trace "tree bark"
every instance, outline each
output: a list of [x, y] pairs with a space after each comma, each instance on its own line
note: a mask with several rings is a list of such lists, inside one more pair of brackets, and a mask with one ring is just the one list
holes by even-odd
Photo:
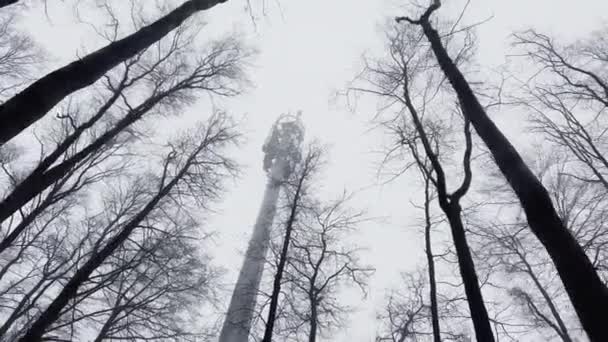
[[425, 176], [425, 253], [427, 258], [429, 281], [429, 293], [431, 305], [431, 318], [433, 334], [433, 342], [441, 342], [441, 333], [438, 310], [435, 269], [434, 256], [432, 251], [431, 234], [431, 228], [430, 209], [429, 207], [431, 198], [429, 192], [430, 180]]
[[197, 12], [209, 9], [228, 0], [189, 0], [155, 22], [120, 40], [114, 42], [82, 58], [52, 72], [35, 82], [0, 106], [0, 146], [40, 119], [50, 110], [67, 96], [94, 83], [108, 71], [123, 61], [127, 60], [156, 42], [183, 23], [187, 19]]
[[476, 335], [477, 341], [492, 342], [495, 340], [487, 311], [485, 307], [474, 264], [466, 238], [465, 232], [461, 217], [461, 209], [459, 203], [451, 203], [447, 205], [443, 204], [441, 206], [448, 219], [456, 251], [461, 277], [462, 277], [468, 304]]
[[599, 342], [608, 341], [608, 330], [605, 325], [605, 319], [608, 315], [608, 290], [599, 277], [584, 251], [557, 215], [548, 192], [523, 161], [520, 155], [487, 115], [470, 86], [443, 46], [439, 34], [430, 24], [427, 18], [419, 22], [428, 40], [441, 68], [456, 92], [464, 115], [470, 120], [479, 135], [491, 152], [498, 166], [517, 195], [526, 214], [529, 226], [547, 250], [555, 265], [584, 328], [591, 340]]
[[[494, 342], [494, 338], [488, 315], [486, 310], [474, 265], [470, 252], [461, 218], [461, 209], [459, 201], [467, 192], [471, 182], [472, 176], [470, 165], [470, 160], [472, 145], [469, 127], [469, 121], [465, 119], [465, 133], [466, 147], [464, 155], [464, 165], [465, 177], [462, 184], [453, 194], [449, 195], [447, 191], [445, 173], [438, 157], [433, 150], [417, 111], [412, 102], [409, 93], [407, 83], [404, 87], [404, 99], [419, 137], [423, 145], [426, 154], [436, 175], [435, 185], [437, 192], [439, 205], [448, 219], [457, 255], [459, 268], [465, 289], [473, 323], [478, 341]], [[423, 169], [423, 162], [416, 157], [418, 165], [428, 178], [432, 175]]]
[[0, 8], [6, 7], [10, 5], [16, 4], [19, 0], [0, 0]]
[[309, 342], [316, 342], [317, 328], [318, 313], [317, 310], [318, 301], [312, 298], [310, 299], [311, 307], [310, 327], [309, 336]]
[[305, 169], [299, 178], [297, 186], [291, 206], [290, 213], [286, 226], [285, 235], [281, 252], [279, 258], [279, 262], [273, 282], [273, 288], [265, 330], [262, 342], [271, 342], [272, 340], [273, 330], [276, 317], [276, 313], [278, 306], [278, 301], [280, 293], [282, 277], [287, 260], [287, 256], [292, 233], [300, 198], [302, 187], [307, 173]]
[[93, 342], [101, 342], [108, 337], [107, 335], [114, 322], [120, 311], [121, 310], [119, 310], [115, 308], [112, 312], [110, 316], [106, 321], [102, 327], [97, 335], [97, 336]]

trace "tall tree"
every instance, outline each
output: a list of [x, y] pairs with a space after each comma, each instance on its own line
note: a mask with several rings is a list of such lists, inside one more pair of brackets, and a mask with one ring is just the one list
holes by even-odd
[[433, 254], [431, 232], [433, 226], [430, 207], [433, 195], [431, 188], [431, 181], [423, 172], [424, 184], [424, 228], [425, 252], [427, 262], [428, 274], [430, 306], [433, 337], [433, 342], [441, 342], [441, 331], [439, 319], [439, 314], [437, 294], [437, 280], [435, 268], [435, 255]]
[[4, 11], [0, 13], [0, 100], [3, 101], [13, 95], [30, 81], [34, 71], [44, 64], [44, 59], [40, 50], [30, 36], [18, 29], [19, 21], [19, 16], [13, 11]]
[[288, 262], [289, 256], [289, 247], [292, 242], [291, 238], [296, 220], [302, 209], [303, 203], [303, 198], [309, 190], [311, 179], [318, 170], [322, 155], [322, 149], [318, 146], [312, 144], [305, 149], [303, 159], [287, 181], [286, 192], [288, 213], [284, 228], [284, 236], [278, 258], [278, 264], [273, 279], [272, 289], [264, 333], [262, 342], [270, 342], [272, 341], [277, 312], [285, 268]]
[[[506, 295], [511, 296], [518, 309], [512, 316], [523, 319], [528, 334], [545, 338], [556, 337], [563, 341], [574, 341], [583, 333], [562, 284], [556, 276], [555, 269], [550, 258], [529, 229], [514, 194], [508, 192], [498, 197], [494, 194], [508, 187], [496, 170], [486, 176], [485, 194], [478, 212], [472, 217], [473, 235], [476, 243], [483, 246], [478, 255], [481, 265], [492, 269], [491, 280], [500, 289], [504, 289]], [[572, 177], [567, 171], [571, 161], [552, 148], [536, 153], [546, 156], [531, 162], [538, 177], [542, 179], [556, 205], [557, 212], [567, 227], [592, 259], [594, 266], [605, 279], [605, 266], [606, 255], [603, 247], [606, 242], [606, 230], [603, 223], [606, 212], [606, 197], [603, 185]], [[504, 284], [497, 280], [506, 278], [512, 279], [512, 283]]]
[[318, 203], [307, 207], [307, 211], [300, 220], [292, 242], [293, 252], [288, 260], [289, 266], [286, 271], [286, 281], [290, 289], [284, 305], [291, 316], [287, 329], [307, 324], [308, 328], [305, 340], [312, 342], [318, 341], [318, 336], [324, 337], [344, 327], [346, 316], [352, 308], [341, 303], [339, 296], [341, 288], [355, 285], [365, 296], [369, 277], [375, 272], [374, 268], [363, 264], [360, 258], [360, 248], [348, 242], [348, 235], [353, 233], [360, 224], [366, 220], [363, 212], [354, 211], [347, 207], [349, 196], [344, 195], [332, 201]]
[[258, 294], [265, 267], [266, 257], [271, 241], [271, 230], [277, 209], [277, 205], [281, 191], [284, 191], [297, 164], [301, 162], [302, 153], [301, 146], [304, 136], [304, 128], [299, 116], [294, 117], [283, 113], [274, 124], [262, 148], [264, 155], [262, 166], [268, 177], [262, 202], [236, 283], [233, 290], [226, 315], [221, 329], [219, 342], [235, 342], [246, 340], [250, 334], [253, 321]]
[[159, 19], [128, 36], [113, 42], [106, 46], [48, 74], [35, 82], [19, 93], [0, 105], [0, 146], [40, 119], [50, 110], [67, 96], [96, 82], [106, 73], [121, 63], [126, 61], [149, 47], [177, 28], [190, 17], [198, 12], [207, 10], [228, 0], [188, 0]]
[[[19, 341], [40, 341], [45, 333], [60, 317], [63, 311], [73, 298], [78, 295], [82, 285], [90, 279], [91, 275], [133, 235], [138, 233], [138, 229], [146, 226], [146, 221], [163, 203], [175, 201], [175, 197], [197, 197], [200, 202], [212, 200], [221, 189], [220, 182], [234, 167], [233, 162], [221, 155], [223, 149], [234, 142], [236, 135], [232, 126], [223, 114], [213, 116], [205, 127], [200, 127], [195, 135], [181, 140], [171, 146], [171, 150], [162, 162], [163, 166], [159, 174], [155, 175], [156, 184], [148, 189], [145, 203], [126, 221], [118, 223], [119, 227], [110, 237], [96, 246], [86, 261], [76, 269], [72, 275], [45, 310], [37, 317], [19, 339]], [[160, 209], [165, 215], [168, 211]]]
[[[58, 139], [57, 145], [51, 153], [43, 157], [36, 167], [13, 187], [0, 203], [0, 222], [4, 222], [34, 198], [56, 183], [66, 179], [68, 174], [96, 156], [102, 151], [122, 142], [119, 137], [128, 137], [129, 133], [133, 133], [132, 126], [157, 110], [162, 110], [169, 113], [190, 102], [195, 94], [202, 92], [212, 95], [229, 96], [239, 93], [243, 76], [242, 63], [247, 54], [241, 47], [239, 42], [231, 38], [213, 43], [208, 53], [190, 60], [184, 52], [190, 41], [178, 30], [166, 48], [159, 44], [159, 49], [151, 55], [139, 55], [135, 58], [124, 63], [123, 69], [114, 79], [106, 75], [106, 91], [97, 105], [97, 109], [79, 124], [75, 118], [79, 113], [64, 112], [61, 116], [66, 122], [64, 136]], [[36, 211], [25, 220], [5, 235], [0, 242], [0, 253], [7, 249], [27, 227], [29, 221], [35, 217]], [[135, 90], [147, 91], [148, 95], [138, 103], [132, 103], [129, 94]], [[53, 202], [66, 195], [63, 190], [51, 196], [48, 201]], [[120, 118], [115, 121], [110, 121], [111, 114]]]
[[440, 67], [456, 93], [463, 113], [473, 126], [490, 151], [496, 163], [517, 195], [525, 213], [530, 227], [546, 249], [551, 257], [565, 286], [567, 292], [585, 329], [592, 341], [608, 341], [608, 333], [603, 320], [608, 309], [608, 288], [601, 280], [588, 257], [558, 216], [547, 190], [526, 164], [514, 147], [488, 116], [467, 80], [449, 55], [444, 46], [440, 35], [431, 23], [430, 17], [441, 5], [441, 1], [435, 0], [418, 19], [403, 17], [396, 18], [397, 22], [402, 21], [421, 26]]
[[[399, 106], [396, 116], [387, 120], [384, 125], [391, 127], [399, 135], [398, 143], [410, 151], [413, 163], [433, 185], [436, 191], [439, 205], [448, 220], [460, 270], [477, 339], [485, 341], [494, 341], [494, 336], [489, 317], [483, 298], [472, 255], [467, 240], [462, 215], [461, 200], [469, 190], [472, 181], [471, 158], [473, 146], [469, 118], [464, 116], [463, 122], [454, 122], [452, 127], [438, 119], [429, 118], [431, 111], [450, 111], [446, 108], [434, 105], [433, 100], [449, 101], [449, 94], [441, 94], [441, 78], [433, 78], [432, 74], [434, 67], [430, 61], [428, 51], [423, 45], [423, 33], [419, 30], [406, 30], [399, 27], [388, 33], [388, 58], [371, 63], [367, 61], [365, 70], [362, 74], [365, 85], [354, 90], [379, 96], [383, 100]], [[461, 170], [456, 171], [463, 174], [461, 184], [452, 192], [448, 189], [448, 181], [450, 173], [446, 172], [444, 150], [448, 149], [447, 137], [458, 131], [464, 132], [464, 145]], [[464, 57], [471, 46], [465, 45], [461, 52]], [[456, 125], [462, 125], [462, 129], [455, 130]]]
[[[369, 279], [375, 268], [363, 264], [360, 256], [361, 248], [350, 240], [360, 223], [367, 221], [364, 212], [352, 210], [348, 205], [351, 197], [345, 193], [336, 199], [327, 201], [319, 200], [316, 193], [304, 191], [301, 197], [298, 214], [291, 228], [290, 245], [284, 267], [280, 293], [275, 291], [272, 286], [274, 275], [269, 281], [267, 293], [262, 290], [261, 294], [265, 300], [257, 307], [261, 315], [267, 313], [272, 298], [278, 293], [278, 303], [274, 319], [273, 340], [316, 341], [321, 337], [326, 338], [346, 327], [348, 315], [355, 308], [344, 303], [341, 297], [344, 289], [353, 287], [359, 289], [365, 296]], [[282, 210], [283, 222], [278, 224], [271, 248], [271, 255], [268, 259], [267, 266], [273, 275], [281, 264], [281, 253], [284, 245], [285, 223], [289, 221], [290, 203], [296, 184], [290, 185], [292, 195], [286, 198], [286, 204]], [[315, 179], [305, 184], [305, 189], [315, 188], [319, 181]], [[260, 319], [262, 332], [268, 327], [265, 319]]]

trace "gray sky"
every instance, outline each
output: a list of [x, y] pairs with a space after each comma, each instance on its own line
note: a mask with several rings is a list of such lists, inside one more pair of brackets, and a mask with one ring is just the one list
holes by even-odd
[[[378, 29], [387, 16], [408, 14], [396, 9], [406, 1], [320, 0], [267, 0], [267, 15], [259, 17], [254, 28], [242, 0], [232, 0], [204, 14], [210, 23], [209, 36], [235, 30], [241, 32], [247, 41], [261, 51], [250, 76], [255, 85], [246, 95], [222, 103], [223, 108], [238, 116], [244, 115], [247, 140], [235, 158], [245, 165], [242, 175], [226, 195], [220, 212], [209, 221], [210, 227], [220, 233], [215, 252], [218, 263], [228, 268], [227, 283], [233, 283], [261, 201], [265, 178], [261, 165], [262, 155], [261, 146], [272, 123], [283, 112], [302, 109], [307, 138], [316, 138], [331, 145], [330, 162], [324, 175], [326, 197], [340, 192], [345, 188], [352, 191], [363, 189], [357, 196], [355, 203], [360, 207], [367, 207], [372, 216], [386, 217], [385, 221], [364, 225], [358, 239], [366, 244], [369, 249], [364, 261], [377, 267], [367, 302], [363, 302], [347, 330], [331, 341], [372, 341], [375, 333], [374, 312], [384, 295], [383, 290], [396, 282], [399, 271], [411, 269], [421, 260], [422, 240], [412, 227], [417, 213], [411, 211], [412, 179], [401, 179], [387, 186], [377, 185], [376, 171], [382, 139], [380, 133], [368, 131], [375, 104], [369, 101], [360, 103], [355, 114], [349, 111], [342, 101], [332, 102], [333, 92], [344, 88], [360, 69], [360, 57], [364, 52], [382, 48], [382, 37]], [[491, 20], [478, 28], [478, 61], [484, 71], [502, 64], [508, 51], [508, 36], [512, 31], [532, 27], [549, 34], [569, 40], [586, 34], [608, 22], [608, 2], [601, 0], [502, 0], [473, 0], [462, 23], [471, 24], [493, 16]], [[49, 7], [51, 22], [40, 20], [41, 10], [34, 8], [26, 21], [35, 36], [48, 50], [53, 59], [48, 68], [65, 64], [83, 47], [94, 48], [90, 32], [75, 30], [71, 12], [60, 4]], [[202, 103], [187, 111], [180, 119], [184, 126], [209, 112], [209, 103]], [[517, 113], [510, 113], [508, 118], [494, 112], [495, 119], [510, 137], [517, 138], [519, 133], [512, 124]], [[453, 18], [464, 4], [464, 0], [447, 1], [437, 15]], [[255, 13], [259, 14], [260, 8], [255, 8], [257, 0], [252, 0]]]

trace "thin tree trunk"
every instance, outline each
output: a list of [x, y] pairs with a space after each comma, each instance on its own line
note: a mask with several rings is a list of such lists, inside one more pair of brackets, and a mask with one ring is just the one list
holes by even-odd
[[448, 219], [456, 251], [461, 276], [463, 281], [468, 304], [475, 331], [476, 337], [478, 341], [491, 342], [495, 340], [487, 311], [485, 307], [474, 264], [466, 238], [465, 232], [461, 217], [461, 209], [459, 203], [451, 203], [447, 206], [441, 205]]
[[35, 82], [15, 96], [0, 105], [0, 146], [40, 119], [50, 110], [67, 96], [94, 83], [107, 72], [122, 62], [129, 59], [161, 39], [197, 12], [209, 9], [228, 0], [189, 0], [155, 22], [120, 40], [114, 42], [82, 58], [52, 72]]
[[311, 308], [310, 326], [309, 337], [309, 342], [316, 342], [317, 328], [317, 322], [318, 318], [317, 305], [318, 305], [317, 301], [312, 298], [310, 298]]
[[491, 152], [498, 166], [517, 195], [526, 214], [529, 226], [547, 250], [555, 265], [584, 328], [592, 341], [601, 342], [608, 341], [608, 329], [605, 323], [608, 312], [608, 290], [599, 277], [584, 251], [557, 215], [547, 191], [523, 161], [520, 155], [487, 115], [468, 83], [443, 46], [439, 34], [430, 24], [427, 18], [419, 22], [443, 71], [457, 94], [464, 114], [471, 122], [482, 139]]
[[280, 293], [282, 277], [287, 260], [288, 249], [291, 241], [291, 237], [299, 203], [302, 187], [307, 173], [305, 170], [300, 177], [298, 183], [290, 209], [290, 214], [286, 226], [285, 235], [281, 252], [279, 258], [279, 262], [273, 282], [273, 288], [265, 330], [262, 342], [271, 342], [272, 340], [273, 330], [276, 317], [276, 313], [278, 306], [278, 301]]
[[[10, 247], [17, 238], [29, 225], [35, 221], [36, 217], [47, 209], [51, 205], [56, 202], [51, 197], [54, 195], [50, 194], [32, 210], [24, 216], [22, 218], [20, 222], [13, 229], [0, 243], [0, 254]], [[0, 278], [1, 280], [4, 274], [0, 271]], [[0, 206], [1, 206], [3, 202], [0, 202]], [[1, 219], [0, 223], [2, 223]]]
[[6, 7], [10, 5], [16, 4], [19, 0], [0, 0], [0, 8]]
[[[473, 323], [478, 341], [494, 342], [494, 338], [488, 315], [486, 310], [474, 265], [470, 252], [461, 218], [461, 210], [459, 201], [466, 193], [470, 185], [472, 175], [470, 167], [470, 160], [472, 145], [469, 127], [469, 121], [465, 120], [465, 131], [466, 147], [464, 157], [464, 164], [465, 178], [461, 186], [451, 196], [447, 192], [445, 173], [438, 157], [434, 152], [419, 115], [411, 100], [408, 88], [405, 84], [404, 89], [405, 104], [411, 115], [413, 122], [426, 154], [430, 161], [437, 178], [434, 184], [437, 190], [438, 201], [449, 222], [457, 254], [460, 273], [463, 281]], [[422, 172], [426, 172], [421, 160], [417, 160]], [[425, 175], [430, 178], [430, 173]]]
[[431, 318], [433, 334], [433, 342], [441, 342], [441, 332], [439, 320], [437, 301], [436, 279], [434, 257], [432, 250], [431, 235], [431, 226], [432, 228], [430, 217], [430, 200], [431, 200], [429, 192], [430, 180], [425, 176], [425, 250], [428, 266], [430, 299], [431, 305]]

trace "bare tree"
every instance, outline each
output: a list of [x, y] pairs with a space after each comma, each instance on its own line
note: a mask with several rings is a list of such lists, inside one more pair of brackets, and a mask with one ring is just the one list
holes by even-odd
[[568, 294], [587, 333], [594, 342], [608, 340], [608, 332], [601, 317], [606, 316], [605, 311], [608, 306], [608, 290], [601, 280], [588, 257], [558, 216], [547, 190], [533, 173], [510, 142], [488, 116], [467, 80], [449, 55], [444, 46], [440, 35], [431, 23], [430, 17], [441, 5], [440, 0], [434, 0], [419, 18], [399, 17], [396, 21], [405, 21], [421, 27], [443, 72], [457, 94], [463, 113], [473, 126], [490, 151], [496, 163], [517, 195], [526, 215], [530, 227], [546, 249], [554, 262]]
[[[85, 324], [96, 331], [95, 341], [118, 339], [138, 339], [195, 340], [201, 336], [188, 316], [197, 311], [197, 307], [210, 297], [214, 280], [218, 274], [210, 267], [208, 257], [200, 253], [199, 224], [192, 219], [187, 211], [181, 208], [170, 208], [165, 205], [162, 209], [169, 212], [171, 220], [146, 219], [146, 227], [141, 227], [146, 233], [130, 237], [95, 273], [92, 279], [99, 279], [86, 286], [96, 290], [86, 294], [81, 291], [79, 297], [64, 310], [64, 321], [53, 325], [47, 333], [62, 336], [72, 335], [71, 327]], [[109, 281], [100, 281], [104, 275]]]
[[531, 29], [514, 35], [514, 44], [525, 49], [527, 57], [534, 61], [541, 68], [546, 68], [545, 73], [551, 75], [547, 89], [555, 90], [555, 94], [569, 100], [579, 100], [596, 104], [595, 109], [601, 111], [608, 107], [608, 84], [605, 68], [608, 58], [606, 54], [608, 50], [608, 43], [605, 37], [606, 27], [593, 33], [589, 39], [565, 46], [556, 43], [554, 39]]
[[188, 0], [151, 24], [141, 28], [135, 32], [48, 74], [35, 82], [19, 93], [0, 105], [0, 145], [10, 140], [42, 117], [57, 104], [70, 94], [91, 85], [102, 77], [113, 68], [142, 52], [177, 28], [190, 17], [199, 12], [207, 10], [227, 0]]
[[289, 266], [286, 271], [286, 279], [290, 293], [284, 301], [289, 317], [284, 330], [298, 335], [296, 327], [308, 325], [305, 341], [313, 342], [317, 341], [317, 336], [327, 336], [336, 330], [344, 327], [346, 315], [353, 309], [341, 303], [339, 295], [342, 288], [355, 286], [365, 295], [369, 277], [373, 274], [374, 268], [363, 264], [360, 259], [360, 247], [348, 244], [348, 235], [353, 233], [358, 225], [366, 220], [363, 212], [350, 210], [347, 206], [349, 197], [345, 193], [342, 197], [324, 204], [319, 203], [311, 205], [298, 223], [292, 242], [292, 252], [288, 259]]
[[[396, 149], [404, 147], [408, 149], [414, 162], [412, 163], [433, 185], [437, 193], [437, 200], [449, 223], [472, 319], [478, 340], [493, 341], [494, 337], [488, 314], [483, 299], [478, 278], [469, 246], [466, 237], [462, 216], [461, 200], [469, 190], [472, 178], [471, 162], [472, 148], [472, 139], [469, 120], [465, 115], [463, 123], [454, 123], [450, 126], [439, 119], [430, 119], [428, 113], [434, 111], [446, 111], [445, 107], [433, 107], [433, 100], [449, 101], [449, 97], [441, 94], [441, 79], [434, 78], [432, 74], [435, 67], [430, 61], [428, 48], [423, 44], [423, 33], [419, 30], [408, 30], [397, 28], [388, 34], [388, 43], [389, 53], [386, 59], [367, 64], [362, 76], [366, 84], [353, 90], [373, 94], [388, 102], [390, 106], [397, 105], [399, 114], [383, 123], [399, 136]], [[461, 170], [463, 177], [461, 184], [453, 191], [449, 192], [447, 182], [448, 178], [445, 166], [446, 153], [441, 149], [454, 144], [454, 141], [446, 142], [453, 137], [457, 124], [462, 124], [464, 136], [464, 147]], [[466, 58], [470, 47], [470, 41], [460, 50], [459, 57]]]
[[[211, 287], [216, 272], [209, 266], [208, 257], [200, 253], [200, 228], [182, 199], [177, 207], [164, 203], [156, 209], [162, 213], [147, 217], [145, 223], [82, 284], [77, 296], [66, 305], [56, 323], [46, 331], [45, 339], [65, 339], [86, 338], [97, 335], [96, 340], [115, 338], [182, 340], [193, 340], [201, 336], [187, 316], [197, 311], [210, 294]], [[86, 217], [80, 224], [72, 225], [76, 220], [72, 217], [44, 230], [45, 243], [38, 242], [40, 250], [27, 249], [32, 258], [43, 263], [44, 268], [33, 267], [29, 270], [23, 262], [17, 272], [12, 289], [27, 289], [27, 294], [20, 297], [18, 292], [5, 293], [5, 298], [19, 301], [19, 307], [15, 307], [2, 327], [0, 340], [15, 341], [40, 314], [54, 295], [69, 279], [71, 274], [79, 265], [83, 264], [120, 229], [119, 223], [133, 216], [144, 204], [147, 189], [143, 182], [124, 181], [124, 189], [118, 187], [103, 198], [105, 204], [97, 214]]]
[[[580, 334], [580, 328], [568, 302], [567, 295], [562, 285], [555, 277], [555, 270], [550, 258], [529, 231], [516, 200], [512, 194], [498, 198], [492, 194], [508, 186], [499, 180], [496, 175], [490, 174], [486, 186], [489, 190], [483, 191], [493, 198], [487, 198], [482, 201], [483, 205], [471, 223], [476, 227], [472, 231], [479, 244], [484, 246], [478, 256], [482, 264], [492, 268], [494, 283], [512, 297], [521, 310], [529, 327], [526, 329], [532, 334], [546, 333], [563, 341], [574, 341]], [[534, 164], [538, 177], [542, 179], [555, 203], [560, 217], [593, 261], [594, 266], [600, 274], [605, 276], [604, 270], [606, 231], [603, 224], [605, 214], [605, 193], [602, 189], [598, 195], [597, 185], [570, 176], [565, 171], [569, 165], [569, 161], [554, 150], [538, 153], [546, 156]], [[512, 279], [509, 285], [502, 282], [504, 278]]]
[[[375, 269], [363, 265], [359, 259], [360, 249], [356, 246], [348, 244], [348, 237], [365, 218], [363, 212], [354, 211], [347, 207], [350, 196], [346, 194], [335, 200], [327, 202], [318, 200], [318, 172], [323, 163], [324, 149], [314, 142], [307, 145], [301, 163], [297, 165], [290, 177], [286, 182], [278, 214], [279, 219], [273, 230], [270, 247], [270, 254], [267, 258], [266, 267], [270, 270], [266, 286], [262, 287], [258, 295], [261, 299], [258, 303], [258, 327], [261, 341], [282, 340], [305, 341], [316, 341], [319, 335], [326, 336], [339, 328], [344, 327], [346, 316], [353, 308], [341, 303], [340, 296], [342, 288], [354, 286], [365, 292], [367, 281]], [[255, 330], [252, 337], [257, 340]]]
[[284, 236], [278, 259], [278, 264], [273, 277], [273, 282], [265, 328], [262, 341], [265, 342], [271, 342], [275, 323], [283, 279], [283, 275], [289, 258], [288, 253], [289, 247], [292, 242], [291, 238], [296, 220], [302, 209], [302, 203], [309, 190], [311, 179], [318, 170], [322, 154], [322, 149], [315, 145], [309, 145], [300, 163], [287, 181], [284, 187], [286, 194], [287, 219], [284, 224]]
[[563, 293], [560, 286], [556, 287], [551, 276], [553, 269], [550, 261], [543, 255], [539, 256], [537, 243], [531, 239], [530, 235], [526, 236], [527, 225], [523, 222], [517, 230], [515, 224], [490, 224], [486, 221], [483, 225], [485, 229], [478, 228], [476, 233], [484, 236], [482, 242], [486, 248], [485, 252], [480, 253], [480, 259], [487, 258], [484, 263], [493, 264], [494, 272], [504, 272], [504, 276], [511, 278], [511, 284], [504, 284], [505, 292], [523, 309], [525, 322], [529, 325], [528, 332], [538, 334], [548, 326], [562, 341], [569, 342], [573, 341], [572, 337], [564, 316], [564, 310], [559, 303], [563, 303]]
[[[383, 326], [382, 330], [391, 330], [390, 332], [386, 331], [383, 336], [377, 336], [375, 341], [404, 341], [430, 335], [434, 342], [441, 342], [441, 332], [438, 302], [438, 279], [436, 265], [436, 256], [433, 251], [432, 232], [439, 222], [433, 217], [431, 205], [435, 198], [434, 186], [425, 173], [421, 172], [424, 183], [424, 197], [423, 204], [420, 208], [423, 212], [423, 223], [424, 247], [426, 260], [427, 282], [419, 274], [407, 273], [402, 273], [403, 284], [407, 289], [411, 298], [407, 300], [396, 300], [396, 297], [407, 295], [395, 291], [390, 294], [385, 312], [377, 317]], [[425, 305], [425, 297], [422, 293], [422, 287], [428, 283], [428, 293], [429, 305]], [[403, 309], [398, 307], [404, 305], [412, 305], [416, 308]], [[425, 330], [430, 320], [431, 333]], [[397, 322], [397, 317], [404, 318]], [[428, 164], [428, 158], [424, 162]], [[415, 276], [419, 279], [414, 280]]]
[[[56, 282], [61, 280], [62, 272], [68, 272], [71, 258], [66, 257], [81, 250], [80, 242], [69, 239], [65, 236], [79, 237], [79, 228], [74, 226], [79, 213], [87, 208], [82, 204], [87, 202], [86, 192], [82, 189], [88, 189], [96, 183], [109, 181], [126, 171], [129, 160], [105, 163], [117, 149], [109, 149], [97, 154], [92, 158], [84, 162], [81, 167], [70, 170], [63, 180], [54, 184], [48, 192], [40, 195], [29, 204], [19, 209], [19, 213], [2, 228], [3, 238], [13, 230], [19, 230], [23, 232], [0, 257], [2, 261], [0, 271], [0, 286], [7, 296], [7, 300], [14, 303], [6, 306], [0, 312], [7, 313], [8, 318], [0, 328], [0, 336], [4, 335], [13, 324], [24, 315], [28, 315], [38, 304], [36, 298], [40, 296]], [[74, 227], [73, 233], [68, 231]]]
[[[15, 340], [23, 325], [27, 325], [35, 316], [39, 306], [45, 299], [46, 292], [51, 290], [67, 277], [69, 272], [73, 270], [73, 260], [78, 260], [83, 247], [84, 240], [77, 238], [71, 239], [78, 234], [68, 235], [66, 230], [73, 227], [69, 220], [60, 220], [56, 223], [50, 220], [39, 226], [29, 241], [24, 238], [24, 243], [15, 257], [6, 264], [4, 270], [8, 270], [8, 266], [17, 266], [8, 274], [3, 274], [2, 289], [3, 306], [2, 313], [4, 320], [0, 329], [0, 340], [5, 341]], [[83, 231], [84, 235], [88, 233]]]
[[[131, 127], [145, 116], [158, 112], [169, 113], [192, 101], [195, 95], [201, 93], [229, 96], [239, 93], [242, 79], [242, 62], [249, 54], [242, 49], [238, 41], [231, 38], [214, 43], [206, 55], [189, 60], [181, 53], [187, 48], [190, 41], [178, 30], [166, 48], [162, 45], [150, 56], [142, 55], [124, 63], [124, 68], [115, 81], [106, 75], [106, 90], [109, 95], [105, 95], [99, 102], [97, 111], [81, 123], [77, 123], [73, 113], [68, 110], [61, 116], [65, 121], [65, 129], [54, 150], [49, 154], [42, 157], [38, 165], [22, 180], [16, 181], [13, 188], [0, 203], [0, 221], [5, 221], [21, 208], [52, 185], [67, 181], [71, 170], [79, 169], [90, 160], [97, 160], [101, 152], [114, 149], [123, 144], [136, 134]], [[22, 220], [21, 224], [9, 231], [0, 243], [0, 253], [10, 246], [29, 224], [27, 220]], [[150, 94], [143, 100], [135, 105], [128, 96], [135, 86], [140, 86]], [[53, 203], [67, 194], [64, 190], [49, 193], [48, 202]], [[30, 220], [38, 213], [33, 211]]]
[[430, 207], [433, 195], [431, 188], [431, 180], [423, 175], [424, 181], [424, 218], [425, 256], [426, 254], [428, 273], [429, 293], [433, 339], [434, 342], [441, 342], [441, 332], [439, 320], [439, 312], [437, 300], [437, 284], [435, 266], [435, 255], [433, 254], [431, 232], [433, 226]]
[[[133, 237], [147, 232], [148, 228], [162, 235], [162, 231], [153, 224], [155, 220], [172, 219], [169, 211], [164, 207], [165, 203], [180, 205], [180, 200], [191, 198], [205, 204], [218, 196], [221, 189], [221, 180], [234, 169], [233, 163], [221, 155], [221, 150], [233, 143], [236, 136], [232, 126], [224, 115], [219, 114], [212, 117], [206, 126], [199, 129], [197, 134], [170, 145], [170, 151], [163, 161], [163, 168], [152, 178], [156, 180], [155, 186], [150, 185], [143, 194], [144, 202], [133, 215], [126, 220], [118, 222], [107, 238], [97, 242], [84, 263], [80, 264], [44, 311], [37, 316], [20, 337], [19, 341], [40, 341], [44, 334], [48, 332], [79, 294], [90, 292], [90, 289], [83, 288], [84, 284], [93, 280], [94, 273], [108, 261], [110, 257]], [[145, 184], [153, 184], [147, 180]], [[163, 243], [161, 238], [157, 243]], [[116, 271], [108, 274], [115, 275]]]

